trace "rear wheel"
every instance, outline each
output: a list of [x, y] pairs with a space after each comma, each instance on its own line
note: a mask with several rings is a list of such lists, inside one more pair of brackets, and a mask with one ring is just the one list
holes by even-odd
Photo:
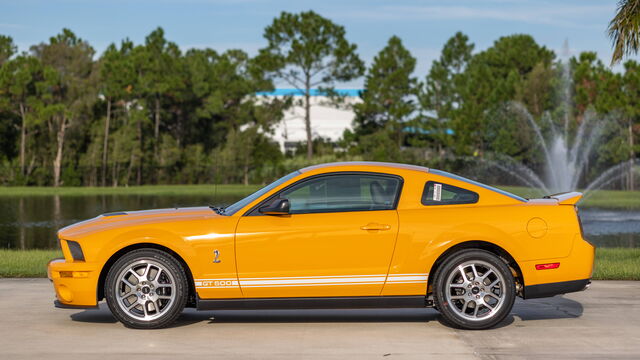
[[131, 252], [123, 256], [114, 263], [109, 272], [105, 284], [105, 296], [110, 309], [116, 318], [126, 326], [134, 328], [157, 328], [164, 327], [174, 322], [184, 309], [188, 293], [187, 278], [180, 262], [165, 252], [154, 249], [140, 249]]
[[450, 256], [439, 268], [436, 273], [434, 283], [434, 303], [443, 316], [446, 322], [456, 327], [467, 329], [484, 329], [492, 327], [499, 323], [511, 312], [515, 299], [515, 285], [513, 276], [509, 268], [501, 259], [491, 252], [480, 250], [463, 250]]

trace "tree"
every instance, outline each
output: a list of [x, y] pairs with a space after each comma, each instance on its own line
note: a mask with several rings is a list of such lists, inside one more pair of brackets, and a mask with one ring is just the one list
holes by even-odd
[[[570, 62], [573, 70], [573, 88], [576, 117], [577, 123], [581, 122], [587, 109], [592, 105], [599, 114], [605, 114], [621, 107], [619, 94], [614, 94], [620, 91], [621, 86], [620, 82], [610, 82], [614, 76], [613, 72], [604, 65], [597, 57], [596, 52], [581, 52], [577, 58], [572, 58]], [[614, 86], [611, 88], [606, 88], [610, 86]]]
[[48, 44], [43, 43], [32, 47], [31, 49], [35, 56], [41, 60], [43, 64], [51, 67], [53, 71], [49, 72], [49, 80], [54, 82], [54, 93], [50, 104], [42, 114], [48, 118], [51, 131], [55, 134], [55, 154], [52, 161], [53, 167], [53, 186], [59, 186], [64, 153], [67, 130], [77, 122], [82, 114], [89, 108], [95, 99], [95, 94], [91, 89], [90, 83], [93, 69], [93, 60], [94, 50], [88, 43], [77, 37], [70, 29], [64, 29], [61, 33], [50, 39]]
[[[506, 104], [518, 98], [518, 93], [522, 94], [521, 88], [539, 63], [545, 68], [551, 67], [555, 54], [543, 46], [538, 45], [530, 35], [517, 34], [500, 38], [494, 42], [493, 46], [473, 56], [460, 79], [461, 86], [460, 93], [461, 102], [452, 123], [456, 138], [456, 146], [459, 153], [468, 154], [480, 154], [489, 149], [499, 153], [504, 153], [501, 148], [490, 148], [494, 134], [488, 131], [489, 128], [498, 128], [505, 119], [494, 115]], [[527, 102], [528, 107], [535, 104]], [[497, 120], [498, 124], [489, 124]]]
[[12, 38], [4, 35], [0, 35], [0, 67], [13, 56], [16, 52], [17, 48], [13, 42]]
[[159, 27], [146, 37], [144, 46], [136, 48], [135, 59], [138, 72], [139, 90], [146, 96], [149, 108], [153, 110], [154, 125], [153, 128], [153, 136], [154, 140], [153, 144], [154, 154], [153, 158], [157, 165], [159, 152], [161, 123], [162, 103], [166, 98], [183, 90], [183, 83], [180, 77], [182, 72], [180, 68], [180, 59], [181, 55], [179, 47], [175, 43], [167, 41], [164, 36], [164, 30]]
[[[640, 129], [640, 64], [634, 61], [628, 61], [624, 64], [625, 70], [622, 80], [623, 85], [622, 87], [625, 101], [624, 108], [624, 115], [627, 122], [627, 140], [629, 148], [629, 160], [632, 161], [635, 159], [640, 148], [637, 141], [635, 139], [636, 135]], [[634, 190], [634, 173], [633, 164], [630, 163], [627, 180], [627, 190]]]
[[295, 14], [284, 12], [267, 27], [264, 32], [264, 37], [268, 42], [267, 47], [260, 50], [260, 64], [274, 75], [299, 91], [304, 94], [305, 124], [307, 139], [307, 158], [311, 159], [313, 152], [310, 104], [311, 89], [317, 87], [329, 95], [336, 95], [333, 91], [335, 83], [349, 81], [361, 76], [364, 70], [364, 65], [356, 53], [356, 45], [348, 42], [345, 37], [345, 31], [343, 27], [336, 24], [312, 11]]
[[24, 54], [4, 64], [0, 71], [0, 93], [5, 94], [0, 99], [0, 109], [5, 109], [19, 116], [21, 122], [19, 126], [20, 137], [19, 144], [19, 161], [20, 173], [23, 177], [28, 175], [25, 165], [27, 139], [30, 134], [30, 128], [38, 123], [38, 118], [34, 116], [34, 108], [40, 107], [43, 99], [43, 94], [38, 92], [38, 89], [44, 80], [44, 69], [40, 61], [36, 58]]
[[354, 106], [356, 117], [355, 121], [358, 131], [364, 134], [371, 133], [384, 128], [394, 135], [397, 147], [401, 148], [404, 143], [404, 133], [411, 117], [416, 115], [417, 103], [418, 81], [412, 75], [415, 68], [416, 60], [403, 45], [401, 40], [396, 36], [392, 36], [385, 47], [376, 56], [366, 75], [364, 89], [361, 94], [362, 102]]
[[640, 46], [640, 0], [619, 0], [617, 13], [614, 18], [609, 22], [608, 33], [613, 43], [613, 51], [611, 63], [612, 65], [617, 63], [626, 55], [636, 54]]
[[436, 140], [439, 148], [451, 146], [451, 138], [449, 132], [454, 113], [462, 104], [461, 89], [464, 85], [461, 81], [463, 73], [472, 57], [474, 44], [469, 42], [469, 38], [462, 32], [458, 32], [446, 42], [438, 60], [433, 61], [430, 71], [426, 78], [425, 85], [420, 97], [421, 106], [427, 113], [428, 124], [426, 124], [428, 129]]
[[119, 49], [112, 43], [102, 55], [99, 67], [101, 93], [104, 97], [106, 102], [106, 116], [103, 137], [102, 162], [101, 180], [102, 186], [106, 185], [109, 137], [111, 124], [112, 108], [114, 101], [120, 100], [125, 101], [132, 91], [135, 81], [135, 70], [131, 55], [133, 50], [133, 43], [128, 40], [123, 40]]

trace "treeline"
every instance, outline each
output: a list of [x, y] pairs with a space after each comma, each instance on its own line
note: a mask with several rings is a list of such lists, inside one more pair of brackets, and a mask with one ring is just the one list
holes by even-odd
[[[525, 118], [509, 112], [507, 104], [520, 102], [543, 128], [547, 114], [555, 121], [569, 115], [571, 129], [575, 129], [589, 111], [609, 119], [603, 144], [591, 160], [590, 177], [609, 165], [637, 157], [637, 137], [640, 118], [640, 65], [630, 60], [623, 73], [615, 73], [601, 63], [594, 53], [584, 53], [570, 59], [570, 89], [563, 88], [563, 66], [554, 52], [536, 43], [528, 34], [502, 37], [489, 48], [477, 53], [466, 35], [457, 32], [446, 44], [424, 80], [414, 76], [416, 60], [398, 37], [392, 37], [367, 69], [357, 54], [357, 45], [347, 41], [344, 28], [310, 11], [297, 14], [283, 13], [264, 30], [266, 45], [254, 58], [242, 50], [191, 49], [183, 53], [158, 27], [140, 45], [125, 39], [97, 55], [91, 45], [68, 29], [18, 55], [11, 38], [0, 35], [0, 183], [8, 185], [107, 186], [166, 183], [263, 182], [308, 163], [355, 159], [413, 162], [457, 171], [465, 167], [465, 159], [507, 155], [537, 170], [542, 164], [541, 150]], [[365, 77], [362, 102], [352, 107], [356, 115], [353, 131], [347, 131], [337, 145], [312, 135], [313, 118], [308, 109], [310, 89], [319, 88], [329, 96], [335, 106], [346, 106], [334, 89], [340, 83]], [[282, 119], [284, 111], [293, 104], [306, 108], [307, 140], [296, 152], [283, 154], [270, 137], [274, 125]], [[273, 90], [275, 84], [299, 89], [305, 96], [274, 98], [255, 94]], [[570, 96], [570, 110], [561, 105], [564, 97]]]

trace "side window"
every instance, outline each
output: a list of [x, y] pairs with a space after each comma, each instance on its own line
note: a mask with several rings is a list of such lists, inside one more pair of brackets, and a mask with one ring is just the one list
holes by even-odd
[[458, 187], [437, 182], [429, 181], [425, 185], [421, 201], [423, 205], [442, 205], [465, 204], [470, 204], [478, 202], [480, 196], [475, 192]]
[[400, 179], [391, 176], [364, 174], [350, 174], [338, 175], [334, 174], [320, 177], [300, 183], [280, 193], [279, 197], [288, 199], [290, 203], [290, 210], [291, 214], [310, 213], [357, 211], [384, 210], [391, 210], [395, 208], [397, 198], [400, 188]]

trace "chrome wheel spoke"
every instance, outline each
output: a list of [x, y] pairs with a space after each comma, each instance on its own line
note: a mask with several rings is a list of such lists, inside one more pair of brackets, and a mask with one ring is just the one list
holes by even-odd
[[488, 286], [489, 289], [491, 289], [500, 283], [500, 279], [499, 278], [497, 279], [489, 285]]
[[153, 281], [154, 285], [159, 286], [159, 284], [158, 282], [163, 271], [162, 269], [159, 269], [155, 276], [154, 277]]
[[485, 301], [483, 301], [483, 306], [484, 306], [491, 310], [495, 307]]
[[145, 280], [149, 280], [149, 273], [151, 268], [151, 264], [147, 264], [147, 265], [142, 275]]
[[473, 265], [472, 263], [471, 267], [473, 275], [473, 280], [477, 280], [479, 277], [477, 270], [474, 263]]
[[123, 294], [118, 294], [118, 298], [121, 300], [124, 300], [128, 298], [134, 294], [133, 290], [131, 290]]
[[484, 280], [486, 280], [488, 276], [494, 273], [492, 269], [490, 269], [486, 272], [485, 272], [481, 278], [481, 279], [484, 284]]
[[137, 284], [139, 284], [142, 280], [139, 274], [133, 269], [128, 269], [125, 277], [123, 277], [123, 279], [128, 280], [128, 278], [131, 276], [129, 275], [133, 275], [136, 280]]
[[463, 305], [462, 310], [461, 310], [463, 314], [467, 312], [468, 306], [471, 301], [465, 301]]
[[122, 281], [124, 284], [128, 286], [131, 290], [132, 291], [134, 291], [136, 289], [136, 285], [135, 285], [130, 282], [125, 278], [123, 278]]
[[464, 282], [466, 282], [470, 280], [468, 279], [463, 267], [462, 266], [458, 266], [458, 270], [460, 273], [462, 277]]

